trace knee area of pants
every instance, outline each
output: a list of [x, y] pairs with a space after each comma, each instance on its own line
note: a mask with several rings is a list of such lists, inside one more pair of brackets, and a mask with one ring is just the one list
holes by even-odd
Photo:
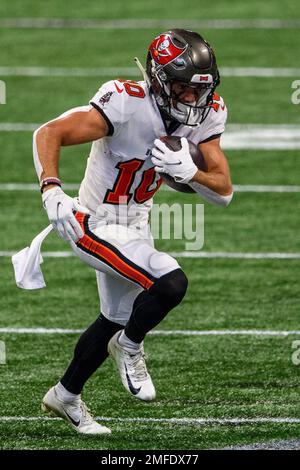
[[153, 291], [157, 293], [164, 299], [175, 305], [177, 305], [183, 298], [186, 292], [188, 284], [188, 280], [184, 272], [180, 269], [177, 269], [163, 276], [157, 281], [153, 287]]

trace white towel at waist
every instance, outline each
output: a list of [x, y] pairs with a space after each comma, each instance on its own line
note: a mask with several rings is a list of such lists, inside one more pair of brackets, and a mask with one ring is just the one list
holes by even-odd
[[16, 283], [18, 287], [29, 290], [42, 288], [46, 286], [40, 265], [43, 261], [41, 253], [41, 244], [53, 228], [50, 224], [32, 240], [30, 247], [26, 247], [11, 257], [14, 269]]

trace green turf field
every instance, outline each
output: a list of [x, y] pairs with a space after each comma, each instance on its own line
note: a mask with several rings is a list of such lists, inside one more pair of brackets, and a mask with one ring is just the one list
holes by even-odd
[[[71, 357], [78, 334], [0, 333], [0, 340], [5, 341], [7, 364], [0, 366], [0, 449], [209, 449], [300, 437], [299, 388], [300, 365], [292, 364], [293, 341], [298, 340], [300, 295], [299, 291], [300, 259], [207, 259], [178, 257], [179, 262], [189, 278], [189, 290], [183, 301], [156, 329], [174, 332], [169, 336], [149, 335], [146, 340], [147, 363], [157, 390], [157, 401], [148, 404], [136, 401], [124, 391], [110, 358], [88, 382], [83, 395], [95, 416], [102, 417], [114, 433], [108, 438], [80, 437], [61, 420], [43, 420], [39, 402], [47, 389], [60, 378]], [[0, 200], [1, 204], [0, 287], [0, 328], [43, 328], [84, 329], [97, 317], [99, 305], [94, 272], [75, 258], [45, 258], [42, 268], [48, 288], [37, 291], [22, 291], [15, 286], [9, 252], [15, 252], [28, 245], [33, 237], [48, 224], [38, 190], [9, 190], [4, 185], [10, 183], [36, 183], [31, 151], [32, 131], [1, 131], [2, 123], [42, 123], [75, 106], [86, 104], [104, 81], [116, 77], [109, 75], [100, 77], [2, 76], [7, 88], [6, 105], [0, 105]], [[157, 0], [147, 3], [131, 0], [125, 5], [120, 1], [72, 1], [72, 10], [59, 0], [44, 3], [31, 0], [10, 2], [3, 0], [0, 4], [1, 67], [91, 68], [134, 67], [132, 59], [136, 54], [144, 62], [148, 43], [161, 29], [6, 28], [1, 26], [2, 18], [49, 18], [110, 20], [133, 19], [185, 20], [220, 19], [300, 19], [300, 8], [297, 1], [250, 2], [218, 0], [211, 6], [202, 1], [191, 0], [187, 6], [178, 0], [172, 2], [172, 14], [167, 5]], [[300, 253], [299, 228], [299, 192], [236, 192], [233, 203], [226, 209], [205, 204], [205, 252], [244, 253]], [[233, 28], [199, 31], [214, 45], [220, 67], [239, 67], [300, 68], [300, 58], [296, 51], [300, 36], [297, 28]], [[294, 71], [291, 77], [223, 77], [220, 90], [229, 108], [229, 124], [296, 125], [300, 123], [300, 106], [291, 104], [291, 82], [300, 78]], [[226, 151], [234, 185], [299, 185], [299, 150], [244, 149]], [[90, 146], [62, 149], [61, 176], [65, 183], [80, 183]], [[198, 197], [161, 190], [155, 199], [156, 203], [202, 203]], [[157, 247], [163, 251], [183, 253], [186, 240], [156, 240]], [[67, 251], [69, 246], [52, 233], [43, 245], [45, 251]], [[283, 331], [295, 333], [279, 336], [249, 334], [249, 330]], [[213, 331], [226, 334], [180, 335], [174, 330]], [[248, 334], [228, 335], [230, 330], [247, 330]], [[138, 78], [133, 75], [122, 78]]]

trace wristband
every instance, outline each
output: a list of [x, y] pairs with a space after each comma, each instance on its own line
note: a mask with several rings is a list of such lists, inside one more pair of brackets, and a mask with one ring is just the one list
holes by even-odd
[[61, 181], [59, 178], [53, 177], [49, 177], [44, 179], [40, 182], [40, 189], [43, 194], [43, 189], [47, 186], [51, 185], [55, 185], [61, 187], [62, 185]]

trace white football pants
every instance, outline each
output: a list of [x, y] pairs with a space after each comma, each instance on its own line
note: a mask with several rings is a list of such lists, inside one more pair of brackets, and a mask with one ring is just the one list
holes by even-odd
[[109, 224], [92, 216], [77, 212], [75, 215], [82, 227], [85, 235], [76, 243], [70, 242], [73, 250], [80, 259], [96, 270], [96, 274], [101, 307], [101, 311], [105, 317], [112, 321], [125, 325], [130, 317], [134, 300], [143, 289], [149, 289], [158, 278], [180, 267], [176, 260], [166, 253], [160, 252], [154, 248], [153, 238], [148, 225], [140, 228], [116, 224]]

